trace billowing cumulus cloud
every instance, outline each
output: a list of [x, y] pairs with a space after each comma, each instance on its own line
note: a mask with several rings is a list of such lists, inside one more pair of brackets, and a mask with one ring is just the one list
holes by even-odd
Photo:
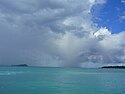
[[38, 66], [49, 66], [54, 67], [52, 66], [66, 67], [64, 66], [73, 67], [94, 67], [103, 65], [108, 64], [120, 64], [125, 62], [125, 43], [124, 39], [125, 33], [123, 32], [116, 34], [112, 34], [106, 27], [98, 28], [95, 23], [93, 23], [92, 15], [91, 11], [93, 7], [97, 4], [103, 4], [107, 1], [103, 0], [27, 0], [29, 1], [23, 0], [0, 0], [0, 65], [17, 64], [25, 63], [29, 65]]

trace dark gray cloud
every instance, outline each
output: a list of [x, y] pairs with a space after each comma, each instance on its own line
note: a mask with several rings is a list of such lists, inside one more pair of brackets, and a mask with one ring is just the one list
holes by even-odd
[[30, 65], [41, 66], [82, 66], [80, 67], [88, 66], [86, 67], [93, 66], [91, 67], [99, 66], [103, 64], [115, 64], [120, 63], [120, 64], [125, 62], [125, 49], [124, 51], [125, 46], [124, 37], [125, 33], [124, 32], [117, 34], [112, 34], [105, 28], [100, 28], [96, 27], [95, 23], [92, 22], [92, 17], [91, 10], [94, 4], [101, 4], [105, 3], [105, 0], [28, 0], [30, 1], [22, 0], [0, 0], [0, 64], [4, 65], [12, 64], [16, 64], [25, 63]]

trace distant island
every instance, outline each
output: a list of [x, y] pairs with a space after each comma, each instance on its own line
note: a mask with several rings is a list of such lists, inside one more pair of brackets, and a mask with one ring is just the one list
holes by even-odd
[[125, 68], [125, 66], [104, 66], [100, 68], [123, 68], [121, 69]]
[[26, 64], [21, 64], [17, 65], [11, 65], [11, 67], [28, 67], [28, 65]]
[[26, 64], [19, 64], [15, 65], [0, 65], [0, 67], [28, 67], [28, 65]]

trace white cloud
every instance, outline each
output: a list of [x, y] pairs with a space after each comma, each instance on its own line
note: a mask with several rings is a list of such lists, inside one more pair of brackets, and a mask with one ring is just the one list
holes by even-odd
[[111, 33], [108, 29], [104, 28], [100, 28], [97, 32], [94, 33], [95, 37], [99, 39], [99, 40], [103, 40], [105, 38], [110, 36], [111, 34]]
[[125, 16], [121, 16], [120, 18], [122, 21], [125, 20]]
[[101, 28], [96, 32], [93, 34], [97, 37], [100, 35], [107, 36], [111, 35], [111, 33], [108, 29], [104, 28]]
[[122, 3], [125, 3], [125, 0], [121, 0]]

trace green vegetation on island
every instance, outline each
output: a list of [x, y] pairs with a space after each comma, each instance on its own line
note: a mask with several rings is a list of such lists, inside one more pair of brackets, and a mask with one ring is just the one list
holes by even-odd
[[103, 68], [125, 68], [125, 66], [102, 66], [104, 67], [100, 67]]

